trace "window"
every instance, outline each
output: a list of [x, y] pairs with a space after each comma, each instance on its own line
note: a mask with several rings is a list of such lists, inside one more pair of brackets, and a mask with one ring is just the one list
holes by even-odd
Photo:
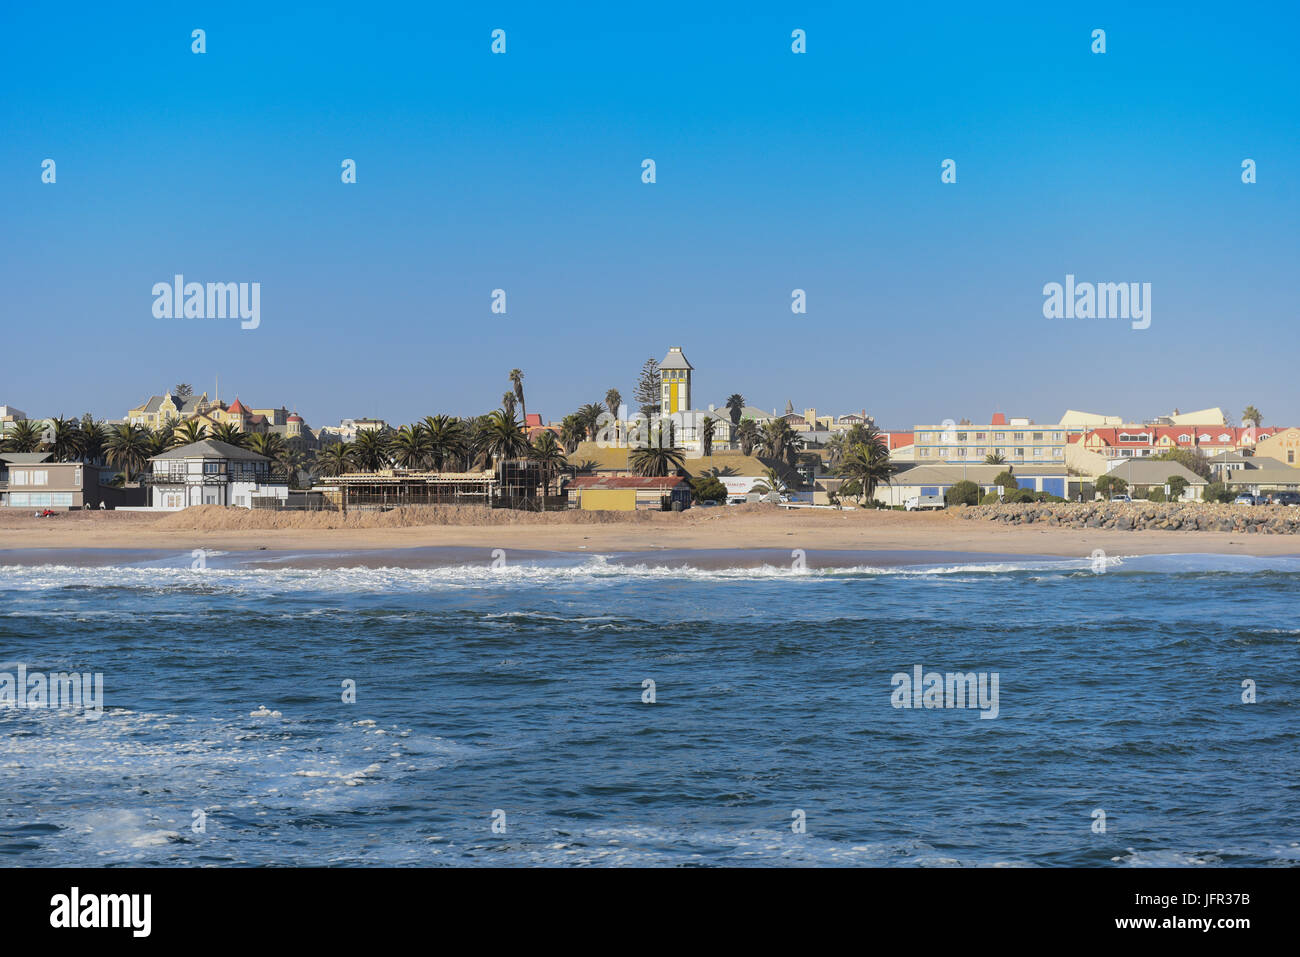
[[1014, 441], [1023, 441], [1024, 437], [1024, 432], [1016, 432], [1014, 435]]
[[987, 437], [987, 434], [983, 432], [977, 432], [976, 435], [976, 441], [981, 442], [986, 441]]
[[1041, 442], [1044, 438], [1044, 433], [1040, 432], [1034, 432], [1033, 435], [1033, 441], [1037, 442]]
[[27, 470], [23, 469], [13, 469], [10, 473], [10, 484], [15, 485], [24, 485], [28, 484], [27, 474]]
[[30, 480], [29, 484], [36, 486], [48, 485], [48, 478], [49, 474], [47, 470], [32, 470], [30, 473]]
[[995, 434], [995, 441], [1004, 441], [1006, 438], [1006, 433], [999, 432]]
[[1287, 460], [1288, 464], [1295, 464], [1295, 450], [1287, 450]]
[[958, 432], [956, 437], [956, 441], [960, 442], [964, 442], [968, 441], [968, 433], [964, 432]]
[[203, 464], [203, 470], [204, 474], [220, 474], [223, 469], [223, 463], [219, 461], [205, 461]]
[[1034, 457], [1041, 457], [1044, 450], [1040, 447], [1034, 447]]
[[1020, 458], [1024, 458], [1025, 454], [1023, 447], [1019, 447], [1014, 449], [1014, 456]]

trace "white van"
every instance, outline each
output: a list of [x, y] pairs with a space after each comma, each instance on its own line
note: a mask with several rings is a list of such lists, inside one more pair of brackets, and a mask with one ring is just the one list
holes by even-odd
[[943, 495], [919, 495], [908, 498], [904, 503], [905, 511], [919, 510], [942, 509], [946, 507], [945, 501]]

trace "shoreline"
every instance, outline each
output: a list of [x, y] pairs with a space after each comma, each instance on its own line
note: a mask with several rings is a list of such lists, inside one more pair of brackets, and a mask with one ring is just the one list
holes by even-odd
[[[234, 509], [195, 509], [163, 516], [139, 513], [65, 513], [48, 520], [26, 515], [0, 516], [0, 565], [30, 563], [30, 559], [61, 556], [64, 563], [80, 555], [85, 564], [104, 564], [114, 551], [185, 553], [200, 549], [246, 555], [299, 553], [316, 564], [339, 552], [351, 558], [415, 557], [410, 549], [468, 549], [488, 555], [496, 548], [553, 557], [582, 554], [647, 555], [662, 553], [768, 552], [774, 555], [805, 551], [811, 565], [817, 553], [874, 554], [901, 559], [920, 553], [987, 557], [1087, 558], [1098, 548], [1110, 556], [1205, 554], [1264, 556], [1300, 556], [1300, 537], [1212, 531], [1128, 530], [1021, 525], [963, 520], [956, 513], [850, 512], [801, 512], [767, 506], [680, 513], [647, 513], [590, 519], [583, 515], [505, 516], [489, 523], [419, 523], [416, 517], [383, 513], [343, 527], [325, 527], [326, 519], [280, 513], [257, 515]], [[259, 523], [288, 527], [245, 527]]]

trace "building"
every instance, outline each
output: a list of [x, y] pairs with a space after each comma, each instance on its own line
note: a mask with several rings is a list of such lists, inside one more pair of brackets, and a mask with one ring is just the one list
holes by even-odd
[[323, 427], [319, 430], [318, 439], [327, 442], [354, 442], [359, 432], [366, 431], [382, 431], [390, 428], [385, 420], [368, 418], [346, 418], [341, 420], [338, 427], [328, 426]]
[[49, 462], [50, 453], [0, 453], [0, 507], [65, 510], [88, 508], [111, 508], [143, 504], [144, 494], [143, 489], [132, 487], [123, 488], [110, 485], [116, 473], [116, 469], [79, 462]]
[[663, 509], [666, 500], [670, 508], [689, 508], [691, 501], [691, 487], [688, 480], [679, 476], [653, 477], [631, 476], [580, 475], [569, 481], [566, 487], [571, 507], [587, 510], [603, 510], [626, 511]]
[[1206, 479], [1189, 470], [1177, 462], [1146, 459], [1129, 459], [1112, 462], [1107, 474], [1123, 479], [1127, 484], [1130, 494], [1137, 493], [1144, 494], [1147, 490], [1164, 487], [1170, 477], [1179, 476], [1187, 482], [1188, 488], [1182, 495], [1181, 501], [1200, 500], [1208, 483]]
[[1253, 451], [1259, 443], [1272, 438], [1280, 429], [1273, 428], [1237, 427], [1215, 424], [1185, 425], [1131, 424], [1115, 428], [1095, 429], [1085, 433], [1079, 441], [1080, 448], [1108, 460], [1152, 457], [1174, 449], [1199, 450], [1209, 457], [1225, 452]]
[[665, 415], [692, 410], [692, 375], [693, 367], [685, 357], [680, 347], [671, 347], [663, 360], [659, 363], [660, 375], [660, 413]]
[[[1260, 435], [1255, 444], [1255, 458], [1260, 459], [1269, 459], [1290, 466], [1300, 467], [1300, 428], [1286, 428], [1274, 431], [1272, 435]], [[1261, 468], [1265, 463], [1261, 460], [1260, 464]]]
[[[995, 478], [1008, 469], [1007, 465], [927, 465], [919, 463], [899, 470], [888, 485], [877, 486], [874, 496], [876, 500], [891, 506], [902, 506], [908, 498], [920, 495], [942, 495], [958, 482], [970, 481], [979, 486], [981, 495], [996, 491]], [[1043, 492], [1065, 498], [1073, 498], [1079, 493], [1082, 482], [1069, 477], [1063, 465], [1013, 467], [1012, 473], [1019, 488], [1035, 492]]]
[[156, 430], [165, 426], [209, 410], [213, 405], [209, 400], [206, 392], [199, 396], [179, 397], [169, 392], [162, 395], [151, 396], [145, 403], [127, 412], [126, 421], [132, 425], [141, 426]]
[[983, 464], [988, 455], [1000, 455], [1005, 465], [1064, 465], [1067, 442], [1067, 429], [1062, 426], [1040, 426], [1025, 418], [1008, 419], [1003, 413], [996, 413], [988, 425], [917, 425], [914, 429], [914, 461], [918, 464]]
[[150, 488], [149, 505], [154, 508], [173, 510], [198, 505], [253, 507], [255, 499], [288, 499], [288, 477], [272, 469], [272, 460], [257, 453], [213, 439], [204, 439], [151, 458], [152, 471], [143, 480]]
[[4, 439], [17, 423], [22, 421], [26, 421], [28, 417], [26, 413], [14, 407], [6, 405], [0, 405], [0, 440]]
[[1266, 463], [1258, 467], [1228, 472], [1224, 479], [1225, 486], [1235, 494], [1249, 493], [1257, 495], [1277, 491], [1300, 491], [1300, 469], [1283, 464], [1270, 457], [1265, 457], [1259, 461]]

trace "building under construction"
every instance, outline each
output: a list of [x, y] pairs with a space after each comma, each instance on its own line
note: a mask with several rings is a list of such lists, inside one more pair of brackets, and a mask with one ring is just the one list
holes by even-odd
[[547, 497], [543, 485], [543, 470], [534, 462], [509, 462], [494, 470], [455, 473], [394, 468], [370, 472], [347, 473], [324, 480], [314, 488], [335, 508], [340, 510], [382, 508], [416, 505], [475, 505], [536, 510], [564, 507], [563, 496]]

